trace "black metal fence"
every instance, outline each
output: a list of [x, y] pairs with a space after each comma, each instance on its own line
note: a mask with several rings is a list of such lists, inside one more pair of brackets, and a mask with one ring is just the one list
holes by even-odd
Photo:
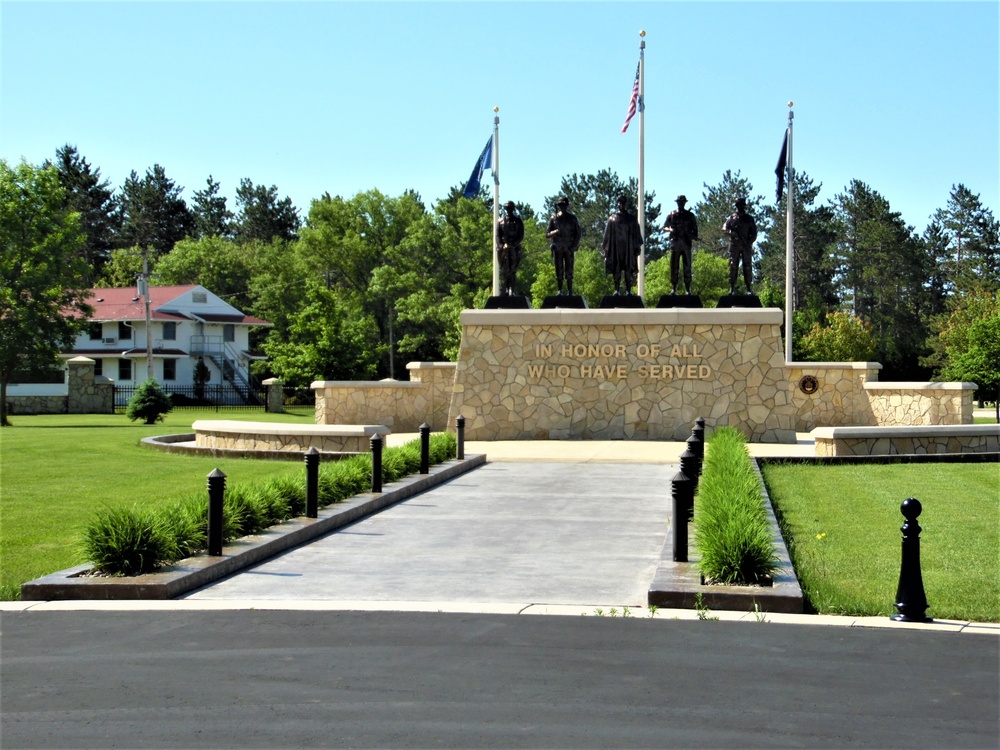
[[[175, 409], [194, 408], [200, 409], [264, 411], [266, 402], [266, 390], [255, 389], [251, 394], [241, 392], [229, 384], [206, 384], [203, 388], [187, 387], [174, 387], [167, 385], [162, 386], [171, 398]], [[123, 413], [135, 392], [137, 385], [115, 385], [114, 393], [115, 413]]]

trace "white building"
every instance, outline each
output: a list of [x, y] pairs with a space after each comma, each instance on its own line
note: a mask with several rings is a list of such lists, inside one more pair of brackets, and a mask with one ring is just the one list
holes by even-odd
[[[195, 387], [195, 368], [200, 359], [208, 367], [210, 392], [221, 385], [229, 396], [240, 394], [249, 395], [249, 364], [257, 358], [249, 352], [249, 332], [251, 328], [272, 325], [266, 321], [246, 315], [200, 285], [149, 287], [151, 328], [147, 331], [145, 301], [134, 288], [93, 288], [88, 303], [95, 309], [88, 329], [79, 335], [73, 350], [63, 353], [67, 357], [85, 356], [96, 361], [95, 375], [103, 375], [119, 386], [137, 385], [152, 376], [168, 391], [188, 392]], [[148, 343], [152, 346], [152, 373], [147, 369]]]

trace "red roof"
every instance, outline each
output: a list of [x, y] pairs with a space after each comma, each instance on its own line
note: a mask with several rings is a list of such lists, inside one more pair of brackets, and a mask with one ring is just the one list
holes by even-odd
[[[94, 313], [89, 319], [93, 321], [112, 321], [145, 320], [145, 302], [134, 286], [124, 288], [95, 288], [90, 290], [91, 295], [86, 301], [94, 308]], [[161, 311], [160, 309], [188, 292], [204, 288], [197, 285], [177, 285], [173, 286], [150, 286], [151, 319], [171, 321], [199, 319], [208, 322], [238, 323], [248, 325], [271, 325], [267, 321], [251, 316], [240, 314], [210, 314], [201, 315], [187, 314], [177, 311]]]

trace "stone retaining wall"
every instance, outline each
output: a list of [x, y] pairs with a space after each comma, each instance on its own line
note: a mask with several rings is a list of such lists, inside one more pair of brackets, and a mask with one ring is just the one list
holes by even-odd
[[316, 393], [316, 407], [315, 418], [317, 424], [383, 424], [395, 432], [416, 432], [421, 424], [428, 423], [436, 432], [445, 429], [456, 367], [455, 363], [435, 363], [417, 362], [406, 365], [411, 379], [407, 381], [384, 380], [380, 381], [316, 381], [311, 386]]
[[921, 455], [928, 454], [983, 453], [1000, 453], [1000, 425], [944, 425], [939, 426], [891, 427], [858, 427], [818, 428], [811, 433], [815, 441], [815, 456]]
[[875, 424], [883, 426], [910, 425], [949, 425], [972, 424], [973, 420], [975, 384], [943, 382], [937, 383], [866, 383], [864, 387], [870, 403]]
[[195, 433], [195, 445], [199, 448], [238, 450], [304, 452], [313, 447], [322, 452], [340, 452], [361, 453], [370, 451], [370, 440], [376, 433], [384, 437], [392, 431], [381, 425], [350, 425], [328, 426], [235, 421], [231, 420], [198, 420], [191, 426]]

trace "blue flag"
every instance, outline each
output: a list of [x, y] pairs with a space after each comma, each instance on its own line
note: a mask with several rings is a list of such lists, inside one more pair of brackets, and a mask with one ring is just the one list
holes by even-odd
[[493, 136], [491, 135], [481, 155], [477, 161], [463, 194], [467, 198], [473, 198], [479, 191], [483, 172], [486, 168], [493, 170], [492, 154]]

